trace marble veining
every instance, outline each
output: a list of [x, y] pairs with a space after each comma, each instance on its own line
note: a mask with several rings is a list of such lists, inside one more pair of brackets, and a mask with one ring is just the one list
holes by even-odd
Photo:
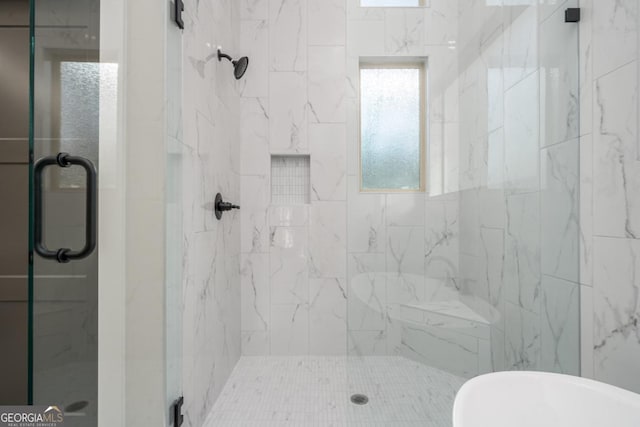
[[512, 195], [507, 198], [507, 224], [505, 244], [505, 283], [509, 284], [505, 291], [505, 299], [525, 309], [535, 313], [539, 313], [541, 272], [540, 268], [540, 240], [539, 227], [540, 221], [539, 196], [538, 192], [518, 195]]
[[638, 196], [637, 198], [639, 148], [638, 144], [639, 100], [638, 94], [640, 46], [638, 3], [633, 1], [604, 0], [579, 2], [586, 16], [580, 32], [581, 55], [580, 59], [581, 79], [580, 156], [581, 200], [580, 221], [582, 237], [581, 248], [581, 308], [582, 374], [640, 393], [640, 372], [632, 361], [638, 358], [639, 351], [637, 321], [640, 310], [637, 303], [638, 285], [636, 280], [639, 225], [637, 221]]
[[640, 183], [640, 168], [638, 164], [638, 86], [637, 63], [633, 62], [597, 80], [595, 84], [595, 112], [597, 121], [594, 137], [594, 232], [599, 235], [613, 236], [636, 239], [640, 235], [640, 225], [638, 221], [639, 198], [634, 190]]
[[635, 361], [640, 354], [640, 329], [638, 325], [640, 309], [640, 285], [637, 272], [640, 267], [640, 241], [634, 239], [596, 238], [594, 245], [594, 257], [598, 261], [594, 266], [593, 318], [594, 372], [596, 378], [633, 390], [638, 390], [640, 385], [639, 376], [632, 374], [636, 372]]
[[541, 191], [541, 266], [543, 273], [577, 283], [579, 279], [579, 239], [578, 196], [579, 174], [578, 169], [579, 165], [578, 140], [573, 139], [541, 151], [541, 163], [543, 180], [543, 187]]
[[418, 8], [413, 9], [409, 8], [403, 9], [387, 8], [385, 11], [385, 50], [387, 54], [420, 54], [424, 48], [424, 14], [422, 10]]
[[308, 23], [307, 0], [270, 0], [269, 5], [269, 17], [270, 67], [271, 71], [306, 71], [307, 65], [307, 35]]
[[540, 355], [541, 351], [540, 340], [540, 325], [538, 317], [535, 313], [529, 312], [520, 307], [507, 302], [505, 313], [505, 361], [507, 369], [520, 370], [536, 370], [540, 368]]
[[542, 311], [541, 344], [541, 368], [546, 371], [563, 373], [573, 375], [580, 375], [579, 361], [575, 356], [579, 351], [579, 330], [580, 326], [579, 307], [579, 286], [575, 283], [558, 279], [553, 277], [544, 276], [542, 283]]

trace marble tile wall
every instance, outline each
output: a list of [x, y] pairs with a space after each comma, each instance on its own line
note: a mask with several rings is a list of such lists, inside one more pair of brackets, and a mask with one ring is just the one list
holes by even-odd
[[580, 252], [581, 270], [580, 281], [582, 329], [582, 369], [583, 375], [640, 393], [640, 330], [638, 324], [640, 309], [638, 298], [638, 278], [639, 198], [638, 187], [640, 175], [638, 127], [639, 119], [638, 98], [640, 46], [638, 39], [639, 9], [638, 1], [580, 0], [583, 13], [580, 35], [580, 99], [581, 103], [580, 144], [580, 222], [581, 239]]
[[[243, 0], [240, 5], [242, 36], [240, 48], [252, 60], [240, 91], [241, 129], [242, 212], [241, 249], [242, 353], [248, 355], [338, 355], [346, 353], [347, 279], [347, 229], [346, 118], [347, 114], [346, 43], [346, 0]], [[270, 155], [310, 154], [311, 199], [309, 204], [279, 205], [271, 203], [270, 164]]]
[[[225, 213], [221, 221], [215, 219], [213, 205], [215, 196], [219, 191], [226, 200], [243, 205], [240, 195], [241, 177], [240, 125], [241, 111], [239, 94], [244, 91], [258, 94], [259, 84], [250, 85], [248, 80], [236, 82], [231, 64], [216, 60], [217, 46], [222, 46], [224, 51], [234, 57], [240, 56], [241, 27], [239, 2], [226, 0], [186, 0], [184, 15], [182, 81], [183, 98], [182, 141], [175, 155], [181, 157], [183, 174], [181, 178], [183, 243], [182, 273], [183, 279], [183, 331], [182, 382], [185, 401], [185, 426], [201, 426], [239, 358], [241, 350], [240, 311], [241, 284], [240, 277], [241, 246], [263, 244], [259, 239], [247, 241], [240, 233], [241, 212], [235, 211]], [[261, 106], [257, 102], [250, 111], [245, 109], [242, 113], [260, 118]], [[256, 118], [255, 132], [250, 135], [260, 142], [262, 131]], [[242, 32], [244, 38], [254, 35], [257, 30]], [[248, 264], [260, 265], [261, 259], [252, 259]], [[259, 66], [259, 60], [251, 66]], [[257, 322], [261, 319], [248, 319]]]
[[[457, 109], [449, 105], [457, 100], [456, 81], [450, 78], [457, 58], [449, 43], [456, 31], [456, 9], [449, 0], [432, 0], [427, 8], [361, 8], [358, 0], [245, 0], [241, 8], [242, 49], [252, 60], [241, 95], [242, 133], [242, 195], [243, 203], [241, 239], [242, 261], [242, 346], [244, 355], [347, 354], [393, 354], [398, 350], [387, 344], [386, 298], [395, 303], [425, 296], [425, 272], [435, 278], [454, 280], [458, 267], [458, 209], [456, 195], [445, 195], [444, 185], [457, 182], [456, 173], [444, 173], [445, 135], [455, 134]], [[443, 89], [434, 90], [432, 134], [437, 141], [433, 150], [432, 194], [360, 194], [358, 180], [358, 115], [359, 58], [363, 56], [423, 56], [433, 60], [429, 78]], [[269, 154], [301, 154], [311, 155], [311, 204], [295, 206], [270, 205]], [[356, 276], [394, 271], [393, 279], [372, 276], [369, 298], [381, 308], [375, 312], [351, 295], [350, 284]]]

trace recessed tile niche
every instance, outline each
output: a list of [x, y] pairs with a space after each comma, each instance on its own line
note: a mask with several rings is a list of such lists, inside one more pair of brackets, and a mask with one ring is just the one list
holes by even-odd
[[273, 155], [271, 158], [271, 204], [288, 205], [308, 204], [310, 201], [310, 159], [309, 155]]

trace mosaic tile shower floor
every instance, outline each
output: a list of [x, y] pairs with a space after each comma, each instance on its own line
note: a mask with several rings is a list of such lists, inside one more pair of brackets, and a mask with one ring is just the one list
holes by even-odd
[[[235, 368], [205, 423], [205, 427], [250, 426], [386, 426], [452, 427], [451, 412], [455, 395], [465, 380], [449, 373], [400, 357], [285, 357], [268, 356], [264, 357], [242, 357]], [[369, 403], [360, 407], [350, 402], [350, 395], [361, 392], [369, 397]]]

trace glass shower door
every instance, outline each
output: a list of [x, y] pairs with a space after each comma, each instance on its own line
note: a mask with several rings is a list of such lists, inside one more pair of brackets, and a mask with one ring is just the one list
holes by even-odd
[[107, 64], [100, 64], [100, 0], [81, 0], [62, 2], [51, 0], [31, 0], [30, 154], [30, 225], [29, 311], [29, 403], [36, 405], [56, 405], [67, 414], [65, 422], [74, 425], [97, 425], [98, 355], [98, 262], [97, 239], [97, 174], [99, 151], [101, 99], [112, 87], [114, 70]]
[[[358, 176], [351, 176], [347, 202], [348, 215], [348, 336], [350, 393], [368, 394], [369, 404], [351, 409], [377, 422], [418, 422], [432, 426], [451, 426], [451, 410], [457, 390], [469, 378], [496, 371], [531, 370], [580, 375], [579, 166], [579, 69], [578, 24], [564, 17], [568, 8], [578, 8], [578, 1], [490, 1], [454, 0], [443, 18], [452, 24], [446, 35], [447, 45], [426, 47], [428, 124], [425, 192], [398, 194], [390, 192], [368, 193], [359, 191]], [[348, 135], [358, 136], [358, 117], [347, 119]], [[352, 137], [349, 156], [359, 156], [357, 138]], [[426, 27], [425, 32], [435, 41], [439, 35], [436, 28]], [[358, 45], [350, 46], [346, 49], [366, 58], [367, 52], [358, 53]], [[367, 100], [360, 92], [361, 120], [365, 125], [362, 103]], [[357, 165], [363, 158], [349, 158], [349, 165]], [[355, 90], [367, 90], [361, 79]], [[363, 31], [354, 24], [353, 35]]]

